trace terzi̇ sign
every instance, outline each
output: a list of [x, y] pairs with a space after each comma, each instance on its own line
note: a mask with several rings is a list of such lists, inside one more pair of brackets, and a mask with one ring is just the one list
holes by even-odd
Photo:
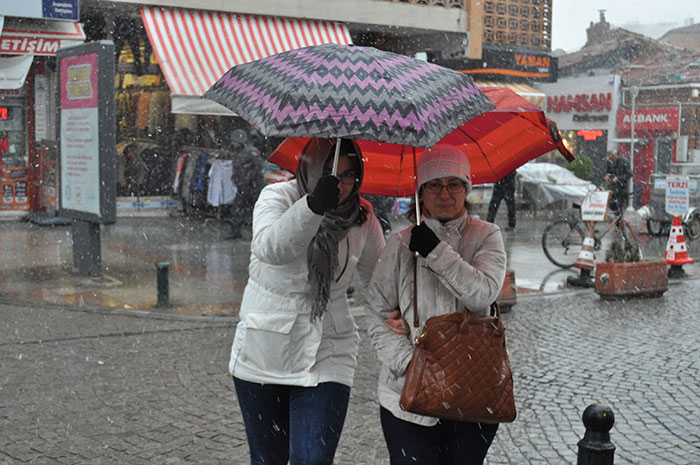
[[611, 111], [612, 107], [612, 93], [594, 93], [592, 94], [581, 94], [573, 95], [547, 96], [547, 112], [555, 112], [553, 113], [563, 112], [568, 113], [573, 111], [580, 112], [589, 112], [594, 111], [598, 112], [607, 111]]

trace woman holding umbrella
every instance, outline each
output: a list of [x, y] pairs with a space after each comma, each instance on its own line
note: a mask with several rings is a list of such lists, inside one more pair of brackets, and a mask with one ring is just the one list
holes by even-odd
[[354, 141], [342, 139], [336, 177], [331, 175], [335, 150], [334, 143], [327, 139], [312, 139], [300, 157], [295, 180], [270, 185], [263, 189], [254, 209], [249, 277], [241, 304], [240, 319], [232, 347], [229, 369], [232, 374], [254, 464], [332, 464], [345, 417], [356, 364], [359, 341], [358, 329], [349, 310], [346, 294], [356, 272], [363, 283], [367, 286], [377, 259], [384, 246], [384, 236], [369, 203], [360, 198], [358, 193], [363, 179], [362, 155]]
[[425, 219], [421, 223], [391, 236], [380, 258], [367, 294], [368, 331], [381, 364], [378, 388], [381, 422], [392, 465], [415, 464], [446, 465], [482, 464], [499, 425], [446, 420], [410, 413], [401, 409], [399, 402], [414, 346], [406, 320], [411, 318], [414, 307], [414, 267], [417, 285], [418, 313], [423, 324], [431, 316], [464, 311], [465, 307], [476, 313], [484, 313], [495, 300], [503, 284], [506, 268], [506, 255], [499, 227], [468, 215], [466, 199], [471, 186], [469, 162], [461, 151], [451, 146], [438, 145], [418, 159], [416, 182], [421, 210]]

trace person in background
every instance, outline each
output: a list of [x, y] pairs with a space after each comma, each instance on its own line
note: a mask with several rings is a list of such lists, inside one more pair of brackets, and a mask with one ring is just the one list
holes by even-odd
[[628, 189], [628, 184], [629, 180], [632, 176], [628, 161], [624, 158], [620, 157], [616, 151], [609, 151], [606, 166], [606, 172], [604, 179], [608, 187], [612, 192], [610, 203], [610, 209], [618, 215], [622, 214], [627, 205]]
[[242, 237], [242, 232], [251, 228], [253, 216], [253, 208], [258, 197], [265, 184], [263, 172], [264, 160], [257, 148], [250, 144], [246, 131], [242, 129], [237, 129], [232, 132], [231, 139], [231, 156], [233, 163], [232, 183], [236, 186], [237, 192], [231, 208], [231, 231], [227, 239], [237, 239]]
[[369, 203], [358, 195], [363, 177], [362, 155], [355, 142], [342, 140], [337, 175], [331, 175], [336, 142], [326, 139], [312, 139], [299, 160], [295, 179], [265, 186], [255, 204], [248, 280], [241, 303], [240, 319], [233, 342], [229, 366], [246, 430], [252, 463], [273, 465], [332, 464], [344, 422], [356, 365], [360, 339], [357, 326], [350, 311], [345, 292], [357, 273], [364, 286], [368, 284], [377, 259], [385, 243], [382, 231]]
[[507, 207], [508, 217], [508, 225], [505, 230], [512, 231], [516, 228], [516, 211], [515, 194], [516, 172], [514, 171], [495, 183], [490, 203], [486, 221], [493, 223], [495, 219], [498, 209], [502, 200], [505, 199]]
[[467, 196], [471, 188], [469, 163], [464, 154], [454, 147], [437, 145], [423, 155], [417, 163], [417, 182], [423, 221], [391, 236], [379, 259], [366, 295], [366, 307], [368, 331], [381, 365], [378, 383], [378, 399], [380, 406], [380, 418], [392, 465], [469, 465], [482, 464], [499, 425], [445, 420], [410, 413], [401, 409], [399, 402], [406, 376], [406, 371], [413, 354], [414, 344], [407, 321], [412, 321], [414, 308], [414, 264], [417, 264], [417, 293], [419, 321], [423, 324], [432, 316], [468, 310], [483, 315], [501, 292], [506, 270], [506, 255], [499, 227], [469, 215], [467, 208]]

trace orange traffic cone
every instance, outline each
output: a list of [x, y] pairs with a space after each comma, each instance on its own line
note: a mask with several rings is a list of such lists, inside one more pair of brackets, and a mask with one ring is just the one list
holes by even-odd
[[694, 263], [694, 259], [689, 257], [686, 246], [683, 232], [683, 228], [681, 220], [679, 216], [674, 216], [665, 255], [665, 261], [671, 266], [668, 272], [668, 278], [686, 277], [686, 274], [681, 265]]
[[582, 244], [582, 248], [576, 262], [573, 266], [582, 270], [579, 277], [568, 276], [567, 280], [567, 284], [576, 286], [589, 287], [593, 287], [595, 284], [594, 280], [591, 276], [591, 271], [595, 268], [594, 255], [594, 223], [587, 223], [587, 234]]

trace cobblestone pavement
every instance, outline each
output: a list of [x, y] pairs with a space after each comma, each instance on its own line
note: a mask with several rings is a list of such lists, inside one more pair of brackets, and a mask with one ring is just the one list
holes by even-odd
[[[236, 320], [229, 318], [158, 317], [154, 313], [86, 311], [51, 306], [21, 307], [7, 300], [0, 305], [0, 464], [244, 464], [248, 462], [245, 434], [226, 366]], [[516, 306], [504, 316], [515, 379], [518, 419], [512, 424], [502, 425], [489, 455], [488, 464], [576, 464], [576, 444], [584, 432], [580, 418], [584, 408], [593, 402], [611, 406], [617, 418], [611, 436], [616, 446], [615, 464], [700, 464], [700, 359], [697, 348], [700, 325], [699, 280], [675, 282], [663, 298], [623, 302], [602, 301], [591, 289], [557, 295], [520, 297]], [[360, 361], [348, 417], [336, 458], [336, 464], [388, 464], [374, 397], [377, 368], [375, 355], [363, 333]]]

